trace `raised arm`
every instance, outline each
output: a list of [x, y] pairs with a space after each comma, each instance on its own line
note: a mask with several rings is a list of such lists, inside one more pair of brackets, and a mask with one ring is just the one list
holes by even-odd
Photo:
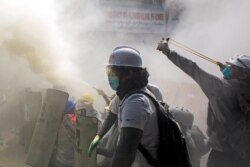
[[166, 55], [169, 60], [178, 67], [184, 72], [196, 81], [197, 83], [201, 88], [207, 97], [208, 97], [216, 92], [218, 92], [223, 86], [223, 81], [219, 78], [213, 75], [208, 73], [202, 69], [194, 62], [184, 57], [183, 57], [176, 52], [169, 49], [168, 44], [166, 40], [161, 40], [158, 45], [157, 50], [163, 51], [161, 52]]

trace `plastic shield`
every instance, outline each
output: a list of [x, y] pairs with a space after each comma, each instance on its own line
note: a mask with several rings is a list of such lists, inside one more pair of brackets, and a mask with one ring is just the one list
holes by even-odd
[[52, 153], [56, 139], [58, 130], [61, 122], [62, 120], [63, 113], [68, 99], [68, 93], [61, 91], [53, 89], [47, 89], [45, 95], [45, 96], [41, 110], [38, 117], [37, 121], [31, 141], [26, 161], [26, 164], [30, 165], [34, 167], [47, 167], [49, 163]]
[[35, 127], [38, 115], [40, 111], [42, 103], [42, 96], [40, 92], [27, 92], [25, 97], [24, 112], [24, 139], [25, 151], [27, 154], [30, 144], [31, 140]]
[[76, 134], [76, 138], [75, 143], [76, 141], [75, 160], [74, 167], [96, 167], [97, 165], [97, 158], [96, 151], [94, 150], [91, 157], [88, 157], [87, 152], [89, 145], [95, 136], [97, 132], [98, 123], [97, 118], [93, 117], [89, 117], [85, 116], [85, 114], [84, 110], [78, 110], [77, 113], [77, 123]]

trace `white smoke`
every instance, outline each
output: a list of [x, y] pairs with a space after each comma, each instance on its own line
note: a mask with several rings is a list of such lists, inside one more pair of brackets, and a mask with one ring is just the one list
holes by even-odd
[[70, 55], [74, 52], [70, 51], [70, 46], [66, 43], [62, 37], [60, 29], [56, 24], [57, 18], [57, 14], [55, 10], [54, 5], [51, 1], [32, 1], [28, 0], [20, 1], [7, 1], [4, 0], [0, 2], [1, 10], [0, 21], [0, 35], [1, 65], [1, 76], [6, 82], [2, 84], [10, 84], [14, 87], [32, 87], [36, 83], [41, 86], [45, 82], [54, 84], [64, 79], [64, 77], [72, 73], [73, 71], [72, 65], [70, 62]]
[[[177, 1], [170, 0], [165, 4], [168, 6], [169, 14], [171, 20], [168, 22], [166, 34], [147, 34], [111, 33], [103, 31], [98, 31], [103, 20], [103, 17], [96, 4], [88, 1], [36, 1], [26, 0], [22, 1], [6, 0], [1, 0], [1, 23], [0, 33], [2, 68], [8, 64], [12, 64], [16, 67], [26, 69], [27, 73], [31, 73], [35, 79], [38, 76], [45, 78], [50, 82], [58, 75], [69, 75], [76, 74], [76, 77], [87, 80], [92, 84], [107, 88], [109, 87], [103, 85], [106, 81], [104, 64], [113, 48], [119, 45], [129, 45], [138, 49], [144, 57], [144, 61], [150, 72], [152, 77], [169, 79], [178, 81], [181, 79], [187, 81], [187, 77], [175, 67], [159, 52], [155, 50], [158, 42], [162, 37], [170, 36], [180, 42], [216, 60], [224, 62], [229, 58], [236, 54], [249, 54], [248, 42], [249, 26], [250, 25], [248, 7], [250, 2], [246, 0], [234, 1], [233, 0], [213, 1], [204, 0], [198, 1], [193, 0]], [[221, 77], [218, 67], [212, 64], [183, 51], [179, 48], [169, 46], [173, 49], [192, 59], [207, 70]], [[20, 75], [20, 71], [15, 68], [8, 69], [6, 71], [13, 76], [25, 76], [24, 71]], [[31, 52], [24, 54], [25, 47], [35, 51], [36, 60], [29, 60]], [[6, 81], [10, 79], [7, 74], [2, 74]], [[37, 64], [31, 63], [31, 61], [39, 62]], [[94, 71], [91, 73], [85, 73], [85, 71]], [[19, 45], [19, 48], [14, 47], [13, 45]], [[73, 70], [73, 67], [77, 69], [77, 71]], [[96, 76], [100, 77], [97, 81]]]
[[[250, 2], [246, 0], [241, 0], [237, 1], [231, 0], [213, 1], [203, 0], [199, 1], [191, 0], [186, 0], [179, 6], [182, 6], [181, 14], [177, 24], [172, 28], [170, 24], [171, 36], [180, 42], [187, 45], [192, 48], [214, 59], [219, 61], [224, 62], [236, 54], [249, 54], [250, 50], [248, 44], [250, 40], [249, 36], [250, 32], [250, 22], [249, 18], [250, 14], [249, 9]], [[196, 58], [184, 53], [186, 55], [191, 59], [198, 61], [198, 63], [207, 70], [211, 72], [220, 76], [218, 68], [205, 61]], [[182, 49], [176, 48], [170, 46], [179, 52]]]

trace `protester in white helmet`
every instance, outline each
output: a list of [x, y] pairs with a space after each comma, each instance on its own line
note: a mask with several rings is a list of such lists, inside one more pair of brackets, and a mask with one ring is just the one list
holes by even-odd
[[[246, 56], [239, 56], [235, 59], [231, 59], [224, 65], [220, 65], [224, 78], [220, 78], [208, 73], [202, 69], [195, 63], [188, 59], [181, 56], [177, 53], [169, 49], [167, 41], [164, 39], [158, 43], [157, 49], [163, 52], [167, 57], [171, 61], [188, 75], [195, 80], [209, 100], [209, 106], [207, 120], [208, 129], [206, 130], [209, 137], [209, 143], [212, 149], [208, 159], [207, 167], [244, 167], [249, 166], [249, 162], [250, 145], [249, 140], [242, 142], [242, 137], [247, 134], [243, 131], [245, 125], [241, 123], [242, 118], [241, 107], [238, 97], [242, 97], [246, 100], [249, 100], [250, 96], [250, 81], [250, 57]], [[249, 108], [249, 103], [247, 105]]]
[[[136, 93], [125, 99], [123, 98], [130, 92], [136, 90], [143, 90], [151, 93], [146, 87], [148, 83], [148, 77], [149, 75], [146, 69], [142, 65], [142, 61], [140, 53], [135, 48], [124, 46], [115, 48], [111, 54], [107, 66], [107, 71], [110, 87], [115, 91], [121, 102], [118, 114], [118, 121], [119, 139], [117, 144], [115, 153], [112, 159], [111, 167], [148, 167], [150, 166], [147, 161], [137, 149], [140, 142], [145, 147], [155, 159], [158, 143], [158, 128], [156, 110], [152, 101], [148, 99], [145, 95]], [[107, 129], [100, 131], [89, 147], [89, 153], [91, 153], [93, 149], [97, 144], [101, 137], [105, 134]], [[104, 124], [108, 128], [107, 123], [112, 125], [117, 116], [117, 115], [113, 113], [111, 111]]]
[[[100, 164], [100, 167], [106, 167], [110, 165], [112, 159], [111, 159], [115, 150], [119, 132], [118, 133], [117, 126], [117, 122], [115, 122], [109, 132], [107, 136], [107, 142], [104, 148], [100, 147], [97, 147], [97, 154], [99, 154], [105, 156]], [[120, 101], [118, 96], [116, 95], [114, 98], [110, 103], [110, 104], [107, 109], [114, 114], [118, 115]], [[153, 93], [153, 94], [156, 98], [157, 99], [161, 101], [163, 100], [162, 98], [162, 94], [158, 86], [150, 83], [148, 83], [147, 88], [149, 91]]]

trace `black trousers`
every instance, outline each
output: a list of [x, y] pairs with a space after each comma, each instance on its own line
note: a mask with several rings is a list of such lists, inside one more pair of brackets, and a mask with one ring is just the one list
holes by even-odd
[[240, 155], [233, 151], [231, 152], [223, 152], [217, 151], [212, 149], [209, 155], [207, 163], [207, 167], [248, 167], [250, 164], [247, 164], [247, 163]]

